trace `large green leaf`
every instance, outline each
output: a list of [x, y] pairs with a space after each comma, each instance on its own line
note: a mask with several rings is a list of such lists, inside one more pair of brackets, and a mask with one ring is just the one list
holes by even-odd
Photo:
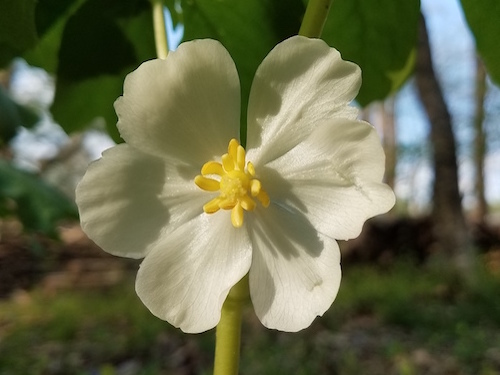
[[20, 56], [26, 50], [34, 45], [37, 39], [35, 24], [35, 0], [0, 0], [0, 67], [4, 66], [10, 62], [13, 57]]
[[[266, 55], [277, 43], [290, 36], [297, 33], [300, 27], [301, 18], [304, 12], [304, 4], [299, 0], [221, 0], [217, 1], [209, 0], [191, 0], [182, 2], [185, 30], [184, 40], [190, 40], [198, 38], [213, 38], [219, 40], [227, 48], [234, 60], [239, 73], [242, 90], [242, 122], [244, 128], [246, 122], [246, 106], [252, 80], [258, 66]], [[242, 138], [243, 143], [246, 131], [243, 127]]]
[[76, 219], [78, 215], [76, 207], [73, 202], [57, 190], [44, 182], [36, 176], [26, 172], [18, 170], [5, 161], [0, 160], [0, 216], [12, 215], [16, 216], [23, 224], [25, 230], [33, 232], [40, 232], [52, 236], [56, 235], [56, 225], [59, 220], [70, 218]]
[[500, 1], [496, 0], [461, 0], [465, 15], [468, 23], [473, 33], [476, 40], [477, 49], [483, 60], [490, 76], [497, 85], [500, 85], [500, 6]]
[[356, 100], [363, 106], [375, 100], [382, 100], [400, 87], [412, 72], [414, 64], [420, 6], [419, 0], [406, 0], [402, 1], [386, 0], [336, 0], [332, 2], [332, 7], [323, 34], [323, 38], [342, 53], [343, 58], [357, 63], [362, 68], [363, 84]]

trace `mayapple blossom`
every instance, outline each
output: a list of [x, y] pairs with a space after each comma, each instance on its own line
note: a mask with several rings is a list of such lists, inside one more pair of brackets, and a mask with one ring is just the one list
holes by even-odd
[[115, 103], [120, 133], [125, 142], [104, 152], [101, 159], [91, 164], [76, 192], [83, 230], [104, 250], [115, 255], [134, 258], [143, 258], [136, 280], [136, 292], [153, 314], [186, 332], [196, 333], [211, 329], [219, 323], [222, 305], [232, 287], [248, 273], [250, 296], [257, 316], [266, 327], [287, 331], [300, 331], [326, 311], [335, 299], [341, 278], [339, 240], [357, 237], [366, 219], [390, 210], [395, 201], [393, 191], [383, 183], [384, 155], [376, 132], [370, 124], [357, 120], [357, 110], [349, 105], [360, 87], [360, 70], [357, 65], [341, 60], [340, 53], [320, 40], [294, 36], [277, 45], [258, 67], [251, 89], [248, 106], [246, 151], [239, 142], [240, 116], [240, 85], [235, 65], [225, 48], [215, 40], [200, 40], [183, 43], [164, 60], [157, 59], [144, 63], [125, 79], [123, 95]]

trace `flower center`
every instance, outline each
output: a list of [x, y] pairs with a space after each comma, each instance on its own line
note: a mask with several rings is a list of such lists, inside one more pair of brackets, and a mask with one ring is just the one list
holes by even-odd
[[241, 227], [243, 224], [243, 212], [255, 210], [256, 204], [255, 198], [261, 203], [263, 207], [268, 207], [270, 203], [270, 199], [266, 192], [262, 189], [261, 182], [255, 178], [255, 168], [251, 162], [245, 163], [245, 150], [236, 139], [232, 139], [229, 143], [228, 148], [228, 153], [221, 156], [221, 163], [213, 161], [206, 162], [201, 169], [201, 175], [196, 176], [194, 180], [195, 184], [202, 189], [209, 192], [219, 191], [219, 196], [211, 200], [203, 206], [204, 212], [211, 214], [216, 212], [220, 209], [231, 210], [231, 221], [234, 227]]

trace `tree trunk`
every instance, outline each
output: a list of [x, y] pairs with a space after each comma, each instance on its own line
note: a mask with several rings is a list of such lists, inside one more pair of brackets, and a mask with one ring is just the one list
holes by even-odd
[[475, 176], [475, 192], [477, 200], [477, 218], [480, 223], [483, 223], [487, 214], [488, 208], [485, 196], [485, 186], [484, 165], [484, 161], [486, 153], [486, 138], [483, 125], [484, 119], [484, 100], [486, 92], [486, 73], [484, 65], [481, 60], [477, 57], [476, 84], [476, 108], [474, 126], [475, 133], [474, 140], [474, 152]]
[[395, 185], [397, 160], [397, 154], [396, 133], [394, 117], [394, 97], [392, 96], [380, 102], [375, 102], [364, 108], [361, 113], [361, 118], [375, 126], [382, 134], [382, 143], [386, 157], [385, 170], [385, 183], [394, 189]]
[[385, 175], [386, 183], [394, 190], [396, 176], [397, 156], [396, 133], [394, 117], [394, 97], [388, 97], [381, 105], [381, 109], [383, 136], [383, 145], [386, 156], [386, 166]]
[[450, 115], [432, 65], [432, 59], [424, 17], [421, 15], [419, 31], [419, 39], [416, 66], [416, 81], [421, 99], [430, 122], [430, 139], [433, 152], [434, 181], [433, 186], [433, 231], [438, 249], [437, 257], [446, 262], [446, 258], [451, 259], [456, 270], [468, 278], [472, 277], [473, 267], [473, 254], [461, 204], [461, 198], [458, 186], [458, 172], [456, 156], [456, 145], [453, 132]]

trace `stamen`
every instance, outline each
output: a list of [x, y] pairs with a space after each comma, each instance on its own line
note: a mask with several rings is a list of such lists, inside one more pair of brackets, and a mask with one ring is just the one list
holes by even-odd
[[204, 177], [200, 175], [199, 175], [197, 176], [196, 176], [194, 181], [197, 186], [206, 191], [218, 191], [220, 188], [220, 182], [215, 180]]
[[219, 206], [220, 198], [216, 197], [218, 198], [215, 198], [206, 203], [203, 207], [204, 212], [209, 213], [214, 213], [218, 211], [219, 211], [220, 207]]
[[[268, 207], [270, 203], [270, 199], [268, 195], [262, 188], [261, 182], [255, 178], [256, 174], [255, 168], [251, 162], [247, 163], [245, 169], [246, 155], [245, 149], [240, 145], [236, 139], [232, 139], [229, 143], [227, 153], [222, 155], [220, 163], [215, 161], [210, 161], [204, 164], [201, 169], [201, 175], [196, 176], [194, 180], [195, 184], [205, 191], [214, 192], [218, 191], [219, 195], [211, 200], [203, 206], [204, 213], [213, 214], [221, 209], [226, 210], [231, 210], [231, 222], [234, 227], [238, 228], [242, 226], [244, 222], [244, 211], [253, 211], [257, 205], [256, 200], [260, 201], [263, 207]], [[215, 175], [215, 179], [206, 176]]]
[[232, 160], [237, 160], [237, 150], [239, 146], [240, 146], [238, 141], [235, 139], [231, 139], [228, 146], [228, 154], [234, 159]]
[[234, 160], [232, 156], [229, 154], [225, 154], [221, 156], [222, 162], [222, 164], [225, 171], [225, 172], [229, 172], [233, 170], [234, 170], [235, 166]]
[[238, 203], [231, 211], [231, 221], [234, 227], [239, 228], [243, 225], [243, 209], [240, 203]]
[[228, 210], [233, 208], [236, 206], [237, 202], [234, 201], [226, 198], [227, 199], [220, 198], [219, 196], [218, 200], [219, 198], [218, 204], [220, 209]]
[[239, 170], [243, 171], [245, 167], [245, 152], [244, 148], [240, 145], [238, 145], [236, 159], [236, 163]]
[[255, 176], [255, 169], [252, 163], [250, 162], [248, 162], [247, 165], [247, 169], [248, 173], [252, 176]]
[[247, 195], [246, 195], [242, 197], [240, 201], [242, 208], [247, 211], [252, 211], [255, 209], [256, 205], [255, 201]]
[[253, 180], [251, 180], [250, 185], [251, 195], [254, 197], [258, 196], [258, 195], [260, 192], [262, 187], [260, 181], [255, 179]]
[[203, 175], [215, 174], [216, 175], [222, 176], [224, 173], [223, 169], [222, 164], [214, 161], [210, 161], [206, 163], [202, 166], [201, 173]]
[[263, 190], [261, 190], [257, 196], [257, 199], [260, 201], [264, 208], [267, 208], [270, 204], [270, 199], [267, 193]]

